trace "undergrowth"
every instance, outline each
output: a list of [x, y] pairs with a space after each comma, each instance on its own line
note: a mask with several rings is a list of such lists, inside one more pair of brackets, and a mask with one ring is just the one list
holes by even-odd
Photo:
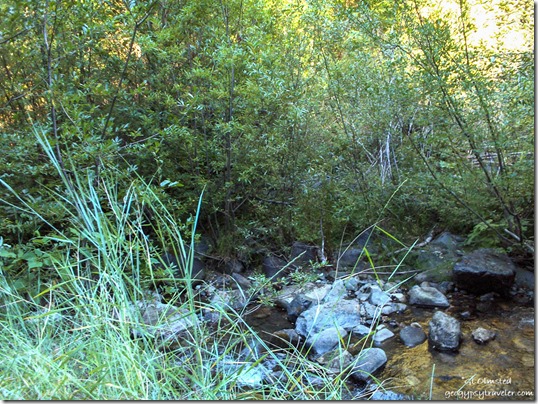
[[[277, 349], [269, 346], [243, 319], [244, 313], [213, 307], [202, 300], [190, 277], [197, 214], [191, 224], [190, 239], [183, 239], [182, 229], [161, 203], [151, 187], [136, 177], [128, 188], [121, 191], [115, 181], [114, 172], [103, 170], [99, 177], [73, 168], [69, 177], [43, 134], [35, 135], [65, 184], [62, 189], [51, 190], [69, 223], [68, 227], [36, 240], [42, 246], [47, 259], [33, 270], [50, 275], [38, 290], [21, 288], [4, 267], [0, 267], [0, 374], [0, 398], [10, 400], [167, 400], [290, 399], [299, 400], [322, 399], [338, 400], [351, 395], [348, 378], [349, 368], [343, 367], [337, 376], [307, 358], [308, 353], [292, 346]], [[176, 282], [177, 292], [169, 303], [179, 312], [192, 317], [192, 328], [170, 340], [160, 340], [155, 332], [167, 326], [167, 319], [162, 316], [154, 327], [149, 327], [135, 308], [135, 302], [150, 298], [148, 291], [156, 287], [157, 270], [156, 259], [163, 246], [169, 243], [188, 265], [184, 279], [160, 279], [161, 282]], [[264, 360], [272, 360], [281, 370], [281, 376], [269, 384], [244, 388], [241, 380]], [[152, 206], [158, 213], [160, 239], [153, 244], [144, 232], [143, 204]], [[17, 195], [21, 208], [47, 223], [45, 215], [32, 207]], [[203, 312], [215, 312], [219, 320], [215, 327], [200, 320]], [[3, 257], [8, 257], [13, 247], [2, 245]], [[1, 180], [4, 186], [16, 194], [7, 184]]]

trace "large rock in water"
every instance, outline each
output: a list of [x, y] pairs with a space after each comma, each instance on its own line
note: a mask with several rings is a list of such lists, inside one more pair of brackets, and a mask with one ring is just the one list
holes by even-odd
[[412, 323], [412, 324], [403, 328], [400, 332], [400, 338], [404, 344], [409, 347], [414, 347], [423, 343], [427, 339], [426, 335], [418, 323]]
[[350, 375], [356, 380], [364, 382], [368, 380], [371, 376], [385, 365], [387, 361], [387, 357], [384, 351], [379, 348], [366, 348], [359, 353], [353, 366]]
[[437, 311], [433, 316], [429, 324], [429, 341], [432, 347], [433, 348], [439, 351], [457, 351], [462, 337], [461, 329], [459, 321], [441, 311]]
[[453, 274], [454, 281], [458, 287], [474, 294], [482, 294], [493, 291], [503, 294], [507, 294], [515, 279], [516, 271], [515, 265], [508, 256], [498, 253], [491, 249], [479, 249], [464, 256], [461, 261], [454, 265]]

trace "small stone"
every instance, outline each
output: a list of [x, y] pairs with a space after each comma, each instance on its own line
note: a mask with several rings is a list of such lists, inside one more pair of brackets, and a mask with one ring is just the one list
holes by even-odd
[[485, 329], [481, 327], [480, 327], [478, 328], [472, 332], [472, 337], [475, 342], [479, 344], [484, 344], [496, 338], [496, 333], [490, 330]]

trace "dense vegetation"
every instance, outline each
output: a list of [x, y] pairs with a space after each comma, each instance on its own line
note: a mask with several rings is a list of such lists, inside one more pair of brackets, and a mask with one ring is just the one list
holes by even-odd
[[[327, 256], [369, 226], [380, 221], [393, 234], [410, 244], [437, 226], [468, 236], [469, 243], [498, 247], [518, 256], [532, 255], [534, 227], [534, 100], [533, 9], [528, 2], [467, 0], [454, 1], [252, 0], [56, 1], [4, 0], [0, 5], [0, 135], [3, 146], [0, 156], [0, 262], [2, 273], [2, 305], [11, 311], [21, 299], [32, 302], [39, 293], [50, 293], [50, 278], [56, 278], [55, 290], [67, 294], [77, 308], [86, 305], [81, 299], [90, 292], [68, 288], [84, 270], [102, 273], [107, 266], [112, 284], [119, 270], [146, 274], [150, 254], [176, 243], [177, 231], [189, 240], [202, 193], [196, 233], [206, 235], [214, 243], [214, 256], [252, 261], [260, 251], [285, 249], [295, 240], [323, 245]], [[113, 395], [68, 387], [75, 397], [108, 397]], [[131, 391], [115, 397], [152, 397], [141, 391]], [[143, 244], [149, 227], [156, 246]], [[86, 312], [89, 319], [102, 314]], [[11, 326], [25, 330], [22, 322]], [[84, 318], [76, 326], [87, 327]]]

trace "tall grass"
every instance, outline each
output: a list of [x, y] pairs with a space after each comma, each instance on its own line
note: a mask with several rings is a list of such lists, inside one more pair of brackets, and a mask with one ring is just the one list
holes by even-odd
[[[189, 241], [184, 240], [177, 222], [161, 203], [151, 187], [138, 178], [121, 188], [113, 168], [104, 169], [99, 178], [71, 166], [69, 177], [56, 157], [44, 134], [36, 132], [36, 137], [58, 172], [63, 184], [62, 189], [50, 190], [65, 215], [67, 227], [59, 229], [48, 223], [56, 231], [42, 240], [53, 249], [51, 283], [36, 297], [16, 292], [8, 273], [0, 267], [0, 374], [0, 395], [1, 399], [42, 400], [123, 400], [127, 399], [166, 400], [200, 399], [205, 400], [252, 399], [339, 399], [350, 394], [345, 369], [338, 375], [330, 375], [322, 366], [308, 360], [305, 353], [291, 346], [280, 351], [268, 345], [244, 320], [241, 313], [212, 307], [199, 298], [190, 278], [189, 268], [179, 287], [183, 292], [172, 297], [170, 302], [179, 312], [200, 318], [203, 311], [216, 311], [220, 322], [214, 327], [200, 320], [175, 339], [162, 342], [155, 333], [168, 326], [165, 315], [151, 327], [144, 323], [133, 303], [147, 298], [155, 276], [155, 261], [161, 245], [170, 244], [192, 267], [195, 219]], [[265, 358], [279, 364], [281, 375], [270, 384], [244, 388], [243, 382]], [[159, 240], [152, 244], [143, 231], [143, 204], [150, 205], [157, 213]], [[19, 198], [20, 208], [47, 222], [45, 215], [37, 211], [4, 182], [0, 181]], [[249, 350], [253, 345], [262, 348]]]

